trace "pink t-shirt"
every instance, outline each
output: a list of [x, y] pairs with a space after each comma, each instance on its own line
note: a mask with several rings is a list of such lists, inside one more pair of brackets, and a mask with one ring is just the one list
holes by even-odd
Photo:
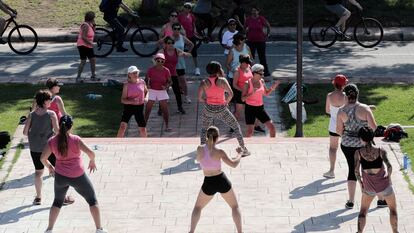
[[62, 113], [60, 111], [57, 103], [59, 100], [62, 101], [61, 97], [57, 95], [56, 94], [53, 98], [49, 108], [47, 109], [54, 111], [56, 113], [58, 121], [59, 121], [62, 116]]
[[193, 25], [195, 21], [195, 17], [192, 13], [186, 14], [184, 13], [182, 13], [178, 15], [178, 20], [180, 24], [181, 24], [184, 29], [186, 33], [186, 37], [188, 38], [192, 38], [194, 35], [194, 30]]
[[87, 25], [88, 27], [88, 31], [86, 36], [88, 41], [91, 42], [93, 42], [94, 37], [95, 33], [93, 26], [86, 22], [84, 22], [83, 24], [82, 22], [81, 28], [80, 28], [78, 37], [77, 42], [77, 46], [82, 46], [90, 48], [93, 48], [93, 46], [87, 45], [82, 38], [82, 25]]
[[163, 90], [162, 86], [166, 86], [171, 75], [169, 70], [165, 67], [163, 67], [159, 70], [154, 66], [148, 69], [147, 74], [149, 81], [149, 89], [158, 90]]
[[266, 25], [266, 19], [262, 16], [260, 16], [256, 18], [254, 18], [250, 16], [250, 17], [247, 18], [245, 24], [248, 29], [247, 37], [248, 41], [255, 42], [262, 42], [266, 41], [266, 36], [263, 30], [265, 30], [264, 29]]
[[127, 98], [134, 101], [134, 104], [132, 105], [140, 105], [144, 104], [144, 100], [145, 84], [144, 80], [140, 79], [135, 83], [127, 83]]
[[80, 144], [80, 137], [76, 135], [69, 134], [67, 140], [68, 147], [67, 154], [64, 158], [58, 151], [58, 140], [57, 135], [49, 139], [48, 144], [56, 158], [55, 172], [63, 176], [74, 178], [78, 177], [84, 174], [84, 168], [82, 159], [81, 155]]

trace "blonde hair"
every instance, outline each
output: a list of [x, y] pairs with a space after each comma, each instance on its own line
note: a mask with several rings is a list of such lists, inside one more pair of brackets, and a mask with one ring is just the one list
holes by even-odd
[[211, 147], [217, 140], [219, 136], [219, 130], [218, 128], [214, 126], [211, 126], [207, 129], [207, 133], [206, 131], [208, 145]]

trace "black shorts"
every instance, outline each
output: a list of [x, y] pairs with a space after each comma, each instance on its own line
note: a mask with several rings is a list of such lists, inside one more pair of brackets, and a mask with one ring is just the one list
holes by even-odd
[[329, 131], [329, 135], [332, 136], [336, 137], [340, 137], [340, 135], [336, 133]]
[[91, 59], [91, 58], [95, 58], [95, 56], [93, 48], [89, 48], [84, 46], [79, 46], [77, 47], [79, 52], [80, 58], [82, 60], [86, 60], [86, 58]]
[[193, 43], [194, 46], [191, 52], [193, 58], [196, 58], [198, 56], [197, 49], [197, 44], [196, 46], [197, 42], [197, 38], [194, 36], [188, 39]]
[[185, 69], [177, 69], [176, 68], [177, 76], [181, 76], [185, 75]]
[[121, 122], [123, 122], [128, 123], [131, 117], [134, 116], [137, 123], [139, 127], [146, 127], [146, 124], [143, 111], [144, 111], [144, 104], [140, 105], [130, 105], [124, 104], [124, 110], [123, 110]]
[[201, 189], [205, 194], [210, 196], [213, 195], [218, 192], [221, 193], [226, 193], [230, 190], [232, 186], [231, 183], [223, 172], [223, 173], [220, 174], [215, 176], [207, 177], [204, 178], [204, 181], [202, 186]]
[[[30, 151], [31, 156], [33, 163], [35, 167], [35, 170], [42, 170], [44, 169], [44, 165], [42, 164], [40, 159], [42, 152], [34, 152]], [[54, 154], [53, 153], [49, 156], [48, 161], [54, 166], [55, 166], [56, 160], [56, 158]]]
[[253, 106], [246, 104], [245, 105], [245, 119], [246, 125], [253, 125], [255, 122], [256, 118], [262, 123], [264, 123], [271, 120], [264, 108], [264, 105], [258, 106]]
[[237, 89], [233, 88], [232, 87], [234, 95], [233, 98], [235, 102], [235, 103], [240, 104], [244, 104], [246, 103], [242, 101], [242, 92]]

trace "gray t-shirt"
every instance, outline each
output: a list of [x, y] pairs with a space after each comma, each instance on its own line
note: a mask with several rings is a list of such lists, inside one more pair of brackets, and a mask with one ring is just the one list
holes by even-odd
[[28, 135], [29, 145], [30, 151], [35, 152], [42, 152], [44, 148], [47, 143], [49, 138], [53, 136], [53, 128], [51, 118], [51, 112], [49, 109], [45, 114], [41, 115], [39, 115], [34, 112], [30, 112], [31, 123]]
[[198, 0], [196, 5], [193, 10], [194, 13], [203, 14], [207, 14], [211, 12], [212, 4], [212, 0]]

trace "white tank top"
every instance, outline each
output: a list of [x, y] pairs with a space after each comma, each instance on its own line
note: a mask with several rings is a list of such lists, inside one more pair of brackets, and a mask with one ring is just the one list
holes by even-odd
[[337, 133], [336, 132], [337, 116], [339, 108], [340, 107], [338, 107], [331, 105], [330, 106], [330, 118], [329, 127], [329, 131], [333, 133]]

